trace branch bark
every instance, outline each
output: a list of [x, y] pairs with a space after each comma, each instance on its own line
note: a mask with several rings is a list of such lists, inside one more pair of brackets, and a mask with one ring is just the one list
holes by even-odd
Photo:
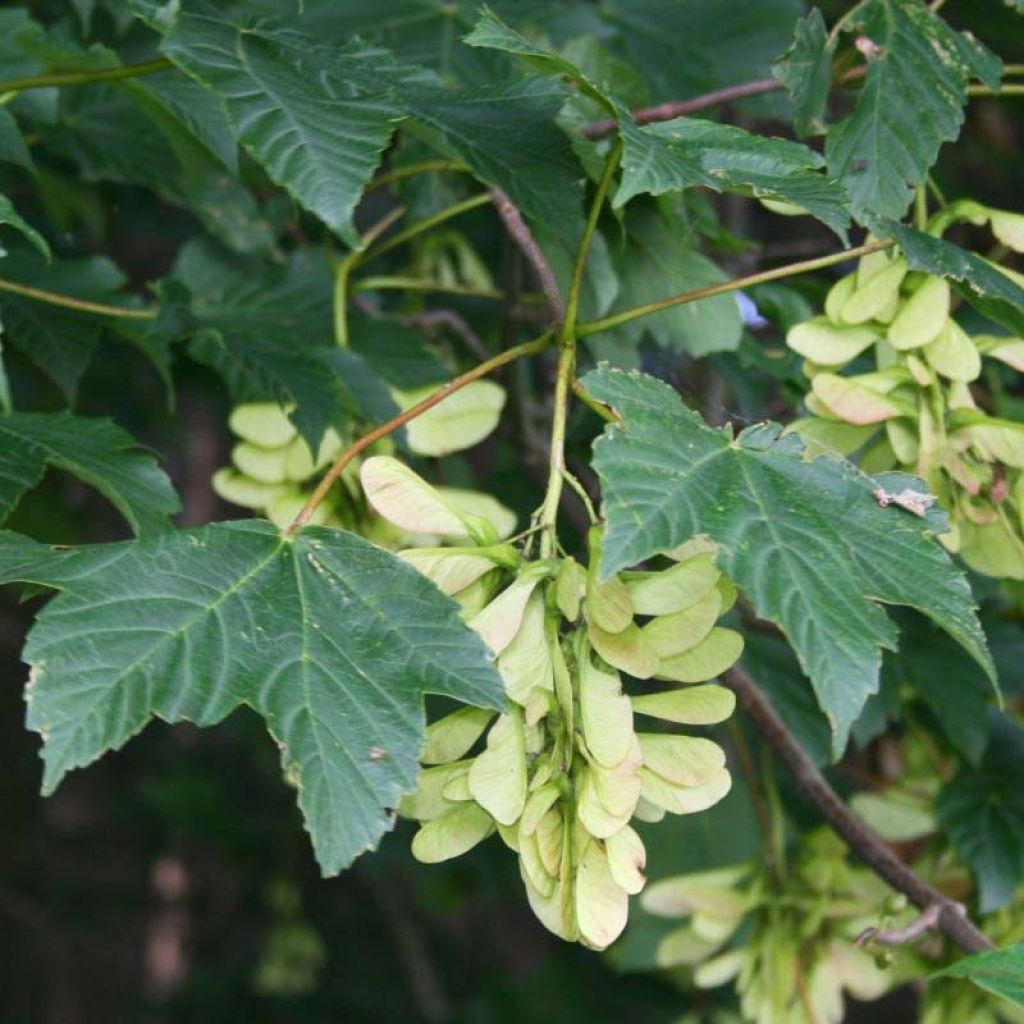
[[494, 189], [492, 193], [497, 211], [510, 235], [530, 265], [545, 296], [550, 309], [553, 322], [561, 324], [565, 313], [565, 306], [552, 268], [519, 210], [502, 190]]
[[723, 674], [722, 680], [732, 690], [768, 745], [791, 772], [801, 792], [831, 826], [872, 870], [921, 910], [938, 917], [937, 923], [942, 932], [967, 953], [973, 953], [994, 948], [993, 944], [970, 920], [963, 905], [949, 898], [919, 877], [873, 832], [853, 813], [836, 793], [791, 733], [752, 677], [742, 667], [736, 666]]

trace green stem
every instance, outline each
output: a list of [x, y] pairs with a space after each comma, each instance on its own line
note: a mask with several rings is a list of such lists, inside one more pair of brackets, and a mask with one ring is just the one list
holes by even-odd
[[606, 317], [580, 324], [576, 332], [578, 337], [586, 337], [661, 311], [709, 297], [734, 291], [762, 283], [818, 270], [874, 252], [889, 248], [896, 244], [893, 240], [887, 239], [870, 243], [826, 256], [794, 263], [693, 291], [675, 295]]
[[83, 312], [105, 316], [135, 319], [154, 319], [160, 314], [154, 309], [136, 309], [104, 304], [47, 291], [0, 278], [0, 291], [5, 291], [50, 304]]
[[381, 174], [374, 178], [367, 187], [367, 192], [382, 188], [409, 177], [423, 173], [447, 171], [466, 171], [465, 165], [458, 161], [442, 159], [431, 159], [403, 166]]
[[443, 401], [452, 394], [471, 383], [516, 360], [539, 353], [550, 346], [554, 339], [550, 331], [531, 340], [508, 349], [455, 378], [394, 418], [363, 435], [336, 459], [304, 506], [296, 516], [285, 532], [285, 536], [292, 537], [306, 525], [346, 467], [363, 451]]
[[1024, 83], [1003, 83], [998, 91], [984, 85], [970, 85], [967, 89], [967, 95], [974, 97], [989, 97], [1024, 96]]
[[622, 144], [619, 140], [610, 151], [592, 203], [573, 269], [559, 339], [559, 357], [556, 377], [547, 487], [537, 521], [547, 529], [541, 534], [540, 553], [542, 558], [552, 557], [556, 544], [556, 521], [566, 469], [564, 451], [569, 399], [576, 366], [577, 322], [587, 260], [600, 215], [622, 152]]
[[486, 299], [501, 300], [505, 299], [505, 293], [496, 289], [482, 289], [467, 285], [446, 284], [428, 279], [394, 276], [368, 276], [352, 283], [352, 291], [395, 290], [433, 292]]
[[360, 262], [366, 262], [382, 255], [441, 224], [450, 219], [491, 202], [491, 193], [479, 194], [445, 208], [397, 233], [385, 242], [375, 248], [365, 252]]
[[361, 262], [369, 246], [399, 219], [405, 212], [403, 207], [396, 207], [368, 229], [361, 237], [363, 247], [351, 250], [337, 265], [334, 272], [333, 307], [335, 341], [339, 347], [348, 348], [347, 307], [350, 275]]
[[84, 71], [50, 73], [0, 81], [0, 94], [17, 93], [31, 89], [88, 84], [104, 81], [112, 81], [142, 76], [172, 69], [174, 66], [168, 58], [159, 58], [138, 64]]
[[598, 521], [598, 516], [587, 492], [580, 481], [567, 469], [563, 469], [562, 474], [565, 481], [580, 499], [590, 520], [591, 525], [596, 525]]
[[927, 230], [928, 220], [927, 187], [923, 186], [919, 186], [915, 191], [914, 222], [915, 227], [920, 231]]
[[572, 381], [572, 390], [576, 397], [604, 421], [610, 423], [617, 423], [621, 420], [611, 409], [595, 399], [587, 392], [578, 378]]

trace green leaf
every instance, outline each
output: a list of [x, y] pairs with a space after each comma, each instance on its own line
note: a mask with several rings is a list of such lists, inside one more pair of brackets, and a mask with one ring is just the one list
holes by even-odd
[[878, 602], [915, 607], [952, 635], [994, 679], [994, 671], [967, 582], [932, 535], [945, 528], [944, 516], [930, 512], [927, 521], [893, 507], [880, 508], [873, 491], [922, 487], [920, 481], [897, 473], [871, 478], [847, 463], [826, 456], [805, 462], [802, 442], [773, 423], [747, 428], [734, 441], [728, 432], [708, 428], [697, 414], [685, 408], [670, 386], [644, 375], [600, 370], [583, 379], [587, 391], [619, 412], [622, 424], [609, 426], [595, 445], [594, 465], [602, 479], [607, 530], [602, 571], [609, 574], [669, 550], [698, 534], [707, 533], [720, 545], [718, 565], [741, 587], [759, 615], [780, 625], [795, 650], [832, 727], [834, 755], [843, 751], [849, 730], [869, 695], [878, 689], [881, 647], [895, 649], [898, 631]]
[[981, 257], [963, 249], [953, 243], [891, 220], [872, 219], [872, 228], [876, 233], [893, 238], [898, 242], [911, 269], [917, 270], [951, 279], [958, 291], [983, 314], [1018, 334], [1024, 334], [1024, 287]]
[[926, 620], [914, 615], [903, 614], [895, 616], [901, 627], [899, 652], [885, 654], [882, 677], [899, 693], [909, 686], [916, 691], [935, 719], [952, 748], [972, 764], [979, 764], [989, 738], [989, 712], [991, 689], [984, 675], [966, 653]]
[[179, 71], [173, 70], [125, 82], [122, 86], [132, 94], [149, 97], [190, 132], [223, 167], [233, 174], [238, 173], [238, 157], [237, 146], [223, 109], [215, 95]]
[[[29, 241], [46, 257], [50, 258], [50, 248], [45, 239], [27, 222], [18, 214], [7, 197], [0, 193], [0, 225], [7, 225], [18, 231]], [[5, 259], [0, 265], [6, 270], [8, 265]]]
[[976, 768], [965, 766], [939, 795], [936, 807], [939, 818], [957, 852], [972, 869], [979, 891], [979, 908], [982, 913], [992, 912], [1010, 903], [1024, 877], [1024, 793], [1019, 782], [1024, 775], [1024, 730], [1007, 716], [993, 712], [991, 737], [980, 766]]
[[900, 219], [911, 201], [914, 188], [923, 184], [943, 142], [955, 139], [962, 125], [967, 83], [975, 74], [997, 89], [1001, 72], [1001, 62], [967, 34], [953, 30], [921, 0], [868, 0], [857, 8], [846, 27], [874, 44], [877, 50], [868, 56], [868, 73], [853, 113], [830, 129], [825, 143], [829, 169], [847, 188], [856, 216], [874, 213]]
[[180, 509], [180, 505], [169, 480], [150, 455], [139, 451], [134, 438], [109, 420], [75, 416], [67, 411], [52, 414], [16, 413], [0, 416], [0, 522], [6, 519], [23, 495], [40, 482], [48, 466], [67, 471], [95, 487], [119, 509], [135, 533], [140, 535], [165, 530], [170, 526], [169, 517]]
[[[615, 268], [620, 284], [618, 295], [610, 314], [624, 311], [665, 297], [725, 281], [727, 277], [715, 264], [694, 248], [695, 237], [678, 218], [661, 213], [652, 203], [630, 211], [628, 240], [625, 245], [614, 246]], [[621, 326], [608, 335], [634, 349], [647, 331], [662, 348], [701, 357], [711, 352], [734, 350], [739, 344], [743, 329], [740, 311], [734, 297], [726, 294], [679, 306]], [[592, 336], [600, 342], [606, 335]]]
[[11, 534], [0, 534], [0, 578], [58, 587], [63, 591], [39, 615], [23, 653], [32, 670], [28, 693], [28, 726], [43, 735], [44, 792], [52, 792], [66, 773], [124, 745], [153, 719], [213, 726], [243, 704], [260, 713], [280, 748], [284, 773], [293, 783], [323, 872], [333, 874], [374, 845], [393, 824], [399, 798], [414, 789], [424, 732], [423, 695], [428, 691], [486, 707], [503, 707], [501, 681], [481, 641], [458, 619], [458, 605], [394, 555], [346, 532], [314, 527], [287, 541], [267, 523], [245, 521], [165, 534], [151, 539], [62, 553]]
[[620, 131], [624, 144], [621, 181], [612, 203], [617, 208], [639, 193], [658, 195], [699, 185], [719, 191], [737, 191], [801, 206], [832, 229], [845, 243], [849, 216], [844, 188], [817, 170], [825, 162], [819, 154], [799, 143], [754, 134], [739, 128], [694, 118], [685, 117], [641, 127], [623, 121]]
[[35, 170], [31, 154], [22, 135], [17, 122], [9, 110], [0, 106], [0, 161], [4, 161], [18, 165], [31, 172]]
[[353, 95], [352, 88], [375, 74], [389, 59], [383, 51], [357, 42], [328, 51], [316, 42], [285, 30], [241, 29], [213, 15], [181, 13], [160, 47], [176, 64], [220, 97], [238, 140], [264, 167], [270, 176], [353, 247], [360, 245], [352, 219], [354, 209], [388, 145], [399, 110], [383, 91]]
[[515, 55], [539, 72], [556, 77], [565, 76], [572, 80], [583, 93], [613, 115], [617, 113], [616, 108], [605, 93], [589, 80], [573, 62], [531, 42], [506, 24], [489, 7], [484, 7], [472, 32], [463, 38], [463, 42], [470, 46], [496, 49]]
[[[106, 317], [59, 306], [5, 292], [0, 298], [4, 330], [12, 345], [21, 351], [58, 385], [69, 401], [74, 400], [79, 382], [107, 325]], [[106, 258], [97, 256], [48, 262], [27, 249], [16, 249], [0, 262], [0, 275], [29, 286], [63, 295], [96, 301], [117, 302], [117, 294], [126, 281], [122, 272]]]
[[[602, 6], [613, 25], [620, 30], [623, 48], [631, 64], [642, 71], [651, 84], [654, 102], [676, 100], [769, 75], [772, 62], [790, 45], [793, 21], [804, 13], [803, 5], [795, 0], [717, 0], [712, 10], [700, 3], [684, 3], [679, 0], [608, 0]], [[764, 109], [765, 98], [750, 101]]]
[[834, 43], [830, 43], [824, 18], [818, 8], [813, 8], [806, 17], [797, 22], [793, 44], [772, 67], [772, 73], [786, 87], [793, 109], [793, 122], [796, 133], [800, 138], [824, 133], [826, 129], [825, 120], [827, 104], [831, 84]]
[[[331, 279], [325, 263], [309, 250], [295, 254], [285, 265], [229, 253], [208, 240], [196, 239], [183, 248], [172, 277], [190, 292], [190, 355], [221, 373], [236, 401], [272, 400], [297, 406], [291, 418], [313, 448], [317, 448], [326, 428], [346, 422], [367, 405], [359, 401], [346, 382], [357, 355], [343, 352], [334, 344], [331, 311]], [[363, 366], [361, 391], [373, 386], [374, 374]], [[367, 396], [379, 418], [381, 397], [379, 391]]]
[[462, 160], [481, 181], [504, 191], [523, 213], [568, 238], [577, 238], [583, 226], [581, 182], [584, 174], [564, 133], [558, 127], [553, 119], [570, 93], [562, 84], [539, 76], [525, 76], [515, 82], [452, 92], [424, 87], [404, 93], [404, 104], [412, 115], [436, 135], [436, 146], [453, 157]]
[[930, 976], [934, 978], [942, 977], [967, 979], [982, 989], [1007, 1000], [1019, 1007], [1024, 1007], [1024, 942], [1019, 942], [1002, 949], [978, 953], [962, 959]]

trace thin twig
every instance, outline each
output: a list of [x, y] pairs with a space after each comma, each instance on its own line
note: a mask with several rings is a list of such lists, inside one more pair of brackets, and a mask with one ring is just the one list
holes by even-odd
[[870, 927], [863, 930], [854, 940], [856, 945], [861, 946], [872, 944], [899, 946], [913, 941], [929, 931], [936, 930], [939, 926], [943, 908], [940, 904], [934, 903], [927, 907], [913, 920], [903, 927], [890, 929]]
[[409, 327], [423, 329], [429, 331], [439, 326], [447, 327], [460, 338], [473, 356], [482, 361], [488, 359], [491, 354], [478, 334], [461, 315], [453, 310], [445, 309], [434, 309], [406, 316], [401, 319], [402, 324]]
[[613, 410], [596, 399], [587, 392], [578, 378], [573, 379], [571, 388], [576, 397], [593, 412], [606, 422], [611, 423], [620, 423], [620, 418]]
[[970, 921], [963, 906], [943, 894], [916, 875], [885, 843], [853, 813], [835, 792], [789, 730], [754, 680], [742, 667], [735, 666], [723, 674], [722, 681], [730, 687], [772, 751], [790, 770], [799, 789], [829, 824], [873, 871], [922, 910], [938, 905], [939, 928], [965, 952], [971, 953], [993, 948], [991, 941]]
[[447, 159], [431, 159], [399, 167], [380, 174], [373, 179], [366, 188], [366, 192], [373, 191], [409, 177], [423, 173], [449, 171], [463, 171], [467, 170], [466, 166], [459, 161]]
[[892, 239], [884, 239], [822, 257], [794, 263], [659, 300], [596, 320], [580, 324], [577, 333], [582, 338], [670, 308], [770, 281], [810, 272], [891, 247], [896, 244]]
[[[631, 116], [635, 124], [642, 125], [666, 121], [750, 96], [761, 95], [781, 90], [785, 87], [780, 80], [770, 77], [729, 86], [684, 100], [668, 102], [632, 111]], [[607, 118], [583, 126], [582, 133], [586, 138], [597, 139], [612, 133], [619, 126], [616, 118]]]
[[564, 303], [553, 271], [549, 262], [518, 209], [504, 192], [495, 188], [492, 193], [497, 211], [511, 236], [533, 270], [539, 285], [547, 300], [553, 321], [560, 324], [563, 319], [565, 311]]
[[399, 415], [370, 431], [357, 440], [337, 458], [320, 482], [307, 502], [285, 531], [285, 537], [293, 537], [305, 526], [349, 463], [363, 451], [443, 401], [451, 395], [474, 381], [515, 360], [538, 353], [551, 345], [554, 339], [553, 332], [547, 332], [539, 337], [504, 351], [450, 381]]
[[17, 93], [31, 89], [89, 84], [96, 82], [119, 80], [157, 73], [172, 69], [174, 66], [168, 58], [158, 58], [151, 61], [109, 68], [80, 71], [50, 73], [0, 81], [0, 94]]
[[360, 262], [365, 263], [382, 255], [430, 230], [434, 227], [446, 221], [490, 202], [491, 194], [486, 192], [475, 195], [445, 208], [432, 215], [414, 223], [380, 244], [365, 251]]
[[88, 313], [105, 316], [138, 319], [154, 319], [160, 314], [154, 309], [139, 309], [115, 306], [77, 298], [36, 288], [6, 279], [0, 278], [0, 291], [6, 291], [50, 304]]

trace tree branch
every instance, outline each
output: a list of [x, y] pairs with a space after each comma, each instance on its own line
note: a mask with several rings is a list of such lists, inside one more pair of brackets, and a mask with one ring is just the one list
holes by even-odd
[[736, 666], [723, 673], [722, 680], [732, 690], [768, 745], [791, 772], [799, 789], [830, 825], [871, 869], [896, 890], [903, 893], [913, 904], [930, 915], [937, 915], [939, 928], [965, 952], [972, 953], [994, 948], [993, 944], [968, 918], [964, 906], [949, 898], [920, 878], [870, 829], [853, 813], [835, 792], [789, 730], [751, 676], [742, 667]]
[[506, 350], [453, 379], [399, 415], [368, 432], [356, 441], [337, 458], [320, 482], [307, 502], [284, 532], [285, 537], [293, 537], [305, 526], [349, 463], [363, 451], [443, 401], [451, 395], [474, 381], [515, 360], [538, 353], [551, 345], [554, 339], [553, 333], [549, 331], [539, 337]]
[[553, 271], [550, 264], [518, 209], [503, 191], [495, 188], [492, 193], [497, 210], [509, 233], [533, 270], [539, 285], [547, 300], [554, 323], [561, 323], [565, 313], [564, 303]]
[[[634, 111], [630, 115], [636, 124], [641, 125], [666, 121], [750, 96], [761, 95], [781, 90], [785, 87], [780, 80], [770, 77], [737, 84], [713, 91], [685, 100], [668, 102]], [[588, 139], [599, 139], [615, 131], [619, 125], [616, 118], [607, 118], [583, 126], [582, 133]]]

